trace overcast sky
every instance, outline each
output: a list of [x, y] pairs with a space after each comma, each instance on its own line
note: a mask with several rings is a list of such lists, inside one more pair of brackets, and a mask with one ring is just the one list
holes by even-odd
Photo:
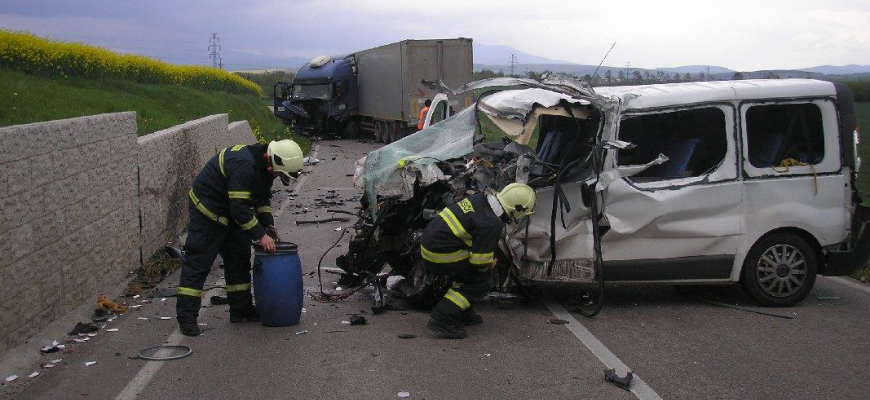
[[488, 1], [451, 0], [429, 1], [357, 0], [0, 0], [0, 28], [29, 31], [39, 35], [97, 44], [118, 51], [146, 54], [172, 62], [208, 64], [208, 37], [218, 31], [226, 58], [282, 57], [345, 53], [399, 40], [444, 37], [472, 37], [478, 44], [507, 45], [538, 56], [596, 65], [613, 42], [618, 43], [606, 64], [650, 68], [709, 63], [738, 70], [811, 67], [816, 65], [870, 64], [870, 0], [801, 0], [727, 1], [681, 0], [627, 1], [510, 0]]

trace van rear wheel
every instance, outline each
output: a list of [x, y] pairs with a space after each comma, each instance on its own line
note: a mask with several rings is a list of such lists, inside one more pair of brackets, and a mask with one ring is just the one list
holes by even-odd
[[762, 238], [754, 245], [748, 254], [743, 267], [741, 280], [745, 289], [751, 297], [763, 305], [775, 307], [792, 306], [803, 300], [812, 288], [816, 279], [817, 261], [815, 253], [806, 241], [798, 236], [786, 233], [777, 233]]

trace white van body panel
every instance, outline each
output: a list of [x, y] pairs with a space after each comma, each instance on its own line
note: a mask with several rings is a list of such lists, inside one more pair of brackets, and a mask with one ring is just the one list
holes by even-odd
[[[742, 265], [751, 247], [765, 234], [780, 228], [797, 228], [810, 234], [823, 247], [840, 243], [847, 239], [851, 219], [850, 204], [849, 170], [842, 167], [835, 88], [830, 82], [798, 79], [684, 83], [626, 87], [596, 87], [596, 93], [620, 102], [620, 116], [672, 111], [690, 106], [717, 106], [727, 110], [728, 149], [724, 164], [737, 165], [731, 168], [721, 168], [706, 176], [634, 184], [629, 177], [611, 183], [605, 194], [605, 215], [611, 230], [603, 237], [602, 246], [605, 261], [673, 258], [735, 254], [730, 277], [719, 282], [739, 282]], [[755, 168], [747, 161], [746, 110], [754, 104], [772, 104], [813, 103], [822, 110], [825, 151], [824, 160], [813, 166], [793, 166], [786, 172], [778, 172], [771, 168]], [[606, 162], [605, 170], [617, 167], [612, 154]], [[681, 279], [672, 281], [658, 280], [657, 283], [686, 283], [691, 281]], [[733, 181], [715, 182], [722, 176], [734, 177]], [[699, 184], [705, 178], [711, 183]]]

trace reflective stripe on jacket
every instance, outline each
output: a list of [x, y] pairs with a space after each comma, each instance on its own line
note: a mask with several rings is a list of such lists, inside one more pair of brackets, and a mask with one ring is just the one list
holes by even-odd
[[495, 249], [496, 251], [505, 223], [493, 212], [484, 194], [476, 194], [443, 209], [429, 224], [424, 231], [421, 240], [421, 255], [425, 260], [435, 263], [450, 263], [466, 261], [472, 265], [482, 269], [489, 268], [493, 262]]
[[224, 149], [209, 160], [194, 180], [193, 186], [188, 194], [192, 203], [201, 214], [225, 226], [232, 220], [251, 235], [254, 240], [260, 239], [265, 233], [265, 227], [274, 224], [270, 206], [272, 175], [266, 169], [266, 161], [262, 156], [266, 149], [265, 145], [255, 144], [253, 145], [238, 145]]

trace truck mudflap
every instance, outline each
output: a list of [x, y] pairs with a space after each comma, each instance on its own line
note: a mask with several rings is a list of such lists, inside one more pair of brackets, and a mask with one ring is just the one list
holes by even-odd
[[851, 238], [846, 244], [846, 250], [835, 250], [829, 251], [826, 260], [826, 265], [820, 271], [821, 275], [832, 276], [836, 276], [847, 275], [866, 265], [870, 257], [870, 225], [870, 207], [858, 205], [853, 216]]

